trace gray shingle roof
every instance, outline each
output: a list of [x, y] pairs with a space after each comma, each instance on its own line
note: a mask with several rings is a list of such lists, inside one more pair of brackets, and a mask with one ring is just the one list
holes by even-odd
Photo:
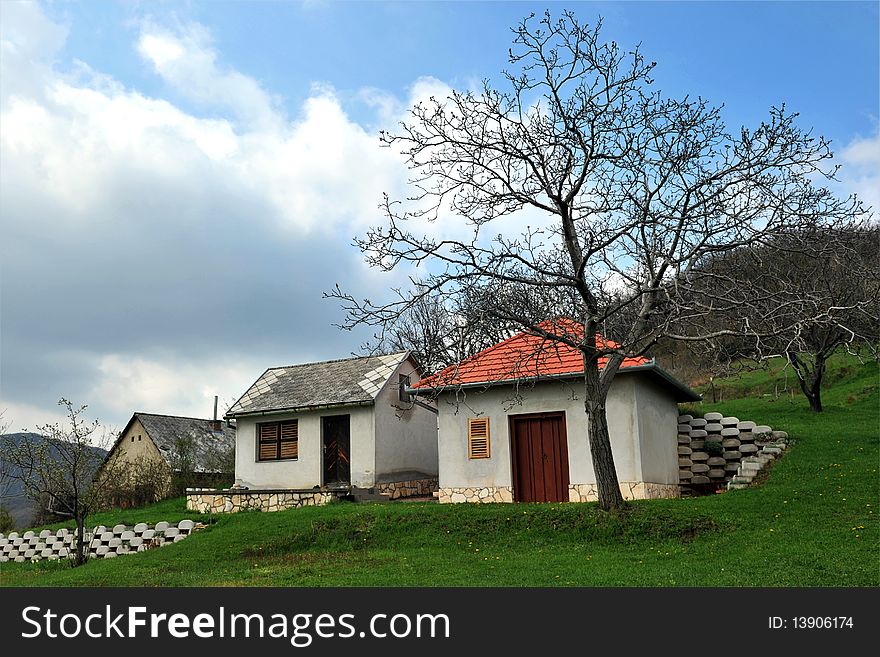
[[210, 420], [138, 412], [134, 414], [158, 448], [163, 457], [172, 469], [179, 470], [179, 456], [181, 444], [185, 446], [184, 453], [191, 454], [193, 459], [192, 470], [196, 472], [218, 472], [222, 470], [220, 463], [224, 454], [228, 455], [235, 446], [235, 429], [226, 426], [225, 422], [220, 423], [221, 429], [218, 433], [211, 430]]
[[303, 364], [268, 369], [227, 412], [227, 417], [276, 410], [291, 410], [330, 405], [340, 405], [373, 402], [377, 394], [407, 355], [405, 351], [386, 355], [370, 356]]

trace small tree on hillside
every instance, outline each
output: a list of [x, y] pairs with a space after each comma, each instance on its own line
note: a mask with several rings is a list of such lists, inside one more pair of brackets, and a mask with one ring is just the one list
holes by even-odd
[[[73, 562], [75, 566], [82, 565], [88, 557], [85, 541], [85, 523], [87, 516], [99, 508], [106, 496], [108, 487], [122, 475], [123, 463], [104, 463], [102, 470], [105, 476], [96, 478], [95, 474], [103, 461], [103, 454], [95, 443], [100, 425], [95, 421], [88, 423], [81, 417], [87, 406], [75, 407], [69, 400], [61, 399], [58, 404], [66, 408], [68, 423], [63, 425], [57, 423], [36, 427], [42, 439], [21, 441], [16, 444], [9, 442], [3, 445], [3, 458], [10, 465], [8, 476], [17, 479], [23, 484], [26, 495], [57, 516], [71, 518], [76, 522], [76, 542]], [[118, 468], [121, 472], [111, 472]]]
[[[416, 105], [397, 133], [382, 133], [382, 142], [403, 152], [412, 172], [413, 195], [406, 201], [384, 200], [386, 222], [355, 241], [371, 265], [385, 270], [421, 266], [421, 279], [386, 304], [360, 300], [338, 288], [329, 294], [342, 300], [348, 319], [345, 325], [391, 326], [424, 297], [440, 298], [449, 307], [474, 290], [485, 291], [484, 317], [517, 325], [551, 343], [563, 343], [581, 351], [584, 367], [583, 386], [591, 452], [601, 507], [608, 509], [623, 505], [610, 444], [605, 409], [607, 394], [625, 356], [645, 353], [688, 309], [678, 305], [682, 285], [697, 285], [698, 265], [710, 256], [750, 244], [761, 244], [792, 222], [821, 215], [830, 220], [853, 211], [856, 201], [839, 202], [826, 190], [813, 190], [808, 180], [831, 155], [827, 143], [797, 128], [794, 114], [775, 108], [759, 127], [728, 132], [717, 109], [700, 98], [669, 99], [651, 90], [653, 62], [600, 39], [600, 26], [582, 25], [570, 11], [558, 19], [529, 17], [513, 30], [512, 67], [499, 88], [486, 81], [478, 92], [457, 92]], [[505, 218], [526, 208], [537, 214], [534, 223], [518, 235], [505, 232]], [[739, 332], [739, 325], [699, 335], [676, 334], [683, 340], [703, 340]], [[467, 239], [443, 234], [445, 226], [466, 226]], [[605, 327], [613, 328], [617, 344], [602, 341], [597, 335]], [[542, 323], [563, 314], [577, 322]]]
[[[15, 521], [5, 504], [9, 499], [12, 486], [11, 485], [11, 480], [7, 477], [8, 467], [4, 454], [0, 450], [0, 533], [7, 533], [11, 531], [15, 528]], [[5, 417], [5, 411], [0, 411], [0, 437], [7, 433], [10, 423]]]
[[822, 412], [821, 388], [828, 358], [840, 349], [866, 354], [876, 359], [880, 332], [880, 229], [875, 226], [854, 223], [831, 230], [820, 227], [805, 233], [782, 236], [775, 250], [783, 254], [776, 258], [773, 268], [792, 302], [786, 310], [791, 320], [779, 322], [780, 333], [776, 345], [796, 374], [801, 389], [815, 412]]
[[[739, 299], [735, 315], [723, 311], [711, 316], [703, 316], [689, 328], [706, 331], [742, 316], [748, 323], [740, 337], [731, 343], [729, 357], [750, 359], [761, 364], [771, 358], [782, 357], [795, 373], [800, 387], [814, 412], [822, 412], [821, 388], [828, 358], [839, 349], [865, 352], [876, 358], [880, 331], [880, 262], [880, 230], [866, 221], [848, 221], [835, 226], [819, 224], [779, 233], [763, 247], [738, 249], [714, 259], [706, 268], [705, 289], [694, 293], [694, 305], [706, 305], [719, 296], [719, 289], [729, 288], [735, 282]], [[720, 293], [731, 297], [733, 290]]]
[[8, 533], [14, 530], [16, 526], [14, 519], [7, 509], [0, 507], [0, 533]]

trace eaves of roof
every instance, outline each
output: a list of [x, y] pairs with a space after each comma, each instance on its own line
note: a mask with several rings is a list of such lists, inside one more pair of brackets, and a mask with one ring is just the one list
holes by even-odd
[[[568, 380], [579, 379], [583, 377], [583, 372], [571, 372], [560, 374], [514, 378], [492, 381], [475, 382], [460, 384], [452, 384], [434, 387], [406, 387], [406, 392], [413, 395], [432, 396], [440, 392], [445, 391], [464, 389], [485, 389], [498, 386], [521, 385], [529, 385], [557, 380]], [[677, 379], [671, 374], [653, 362], [629, 366], [619, 369], [617, 375], [641, 373], [647, 373], [659, 379], [660, 383], [672, 387], [676, 392], [675, 398], [677, 402], [702, 401], [702, 396]]]
[[246, 412], [228, 413], [224, 415], [224, 419], [233, 419], [243, 417], [287, 414], [318, 410], [359, 407], [365, 407], [374, 406], [375, 400], [365, 400], [363, 401], [345, 402], [330, 404], [322, 404], [310, 405]]

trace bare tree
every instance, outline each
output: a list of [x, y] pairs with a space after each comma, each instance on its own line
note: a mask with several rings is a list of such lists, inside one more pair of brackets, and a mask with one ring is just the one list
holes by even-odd
[[[96, 420], [88, 424], [82, 416], [87, 406], [75, 407], [69, 400], [61, 399], [58, 403], [66, 409], [68, 422], [65, 426], [57, 423], [36, 427], [42, 439], [19, 441], [16, 445], [10, 442], [3, 445], [3, 457], [10, 467], [7, 475], [22, 482], [26, 495], [36, 501], [45, 503], [54, 515], [72, 518], [76, 523], [76, 539], [73, 563], [77, 566], [83, 564], [88, 557], [85, 542], [85, 519], [99, 507], [106, 494], [106, 489], [117, 477], [112, 475], [96, 478], [95, 474], [103, 461], [103, 453], [95, 443], [100, 425]], [[104, 463], [103, 470], [105, 474], [115, 465]]]
[[794, 330], [780, 331], [778, 346], [795, 372], [801, 389], [815, 412], [822, 412], [821, 388], [828, 358], [840, 349], [877, 358], [880, 339], [880, 229], [875, 225], [854, 222], [832, 230], [821, 228], [781, 238], [778, 247], [785, 255], [775, 260], [774, 271], [790, 292], [787, 296], [795, 301], [786, 308], [791, 319], [778, 328], [794, 325]]
[[202, 456], [202, 472], [208, 475], [213, 475], [217, 477], [231, 475], [235, 469], [235, 446], [234, 442], [227, 445], [222, 444], [218, 442], [209, 449], [204, 452]]
[[819, 224], [777, 234], [765, 246], [737, 250], [720, 256], [707, 266], [702, 297], [703, 305], [718, 296], [718, 286], [726, 287], [732, 279], [737, 281], [740, 303], [736, 314], [726, 312], [700, 318], [699, 328], [704, 331], [740, 317], [747, 321], [748, 328], [739, 339], [731, 342], [728, 358], [750, 359], [761, 364], [772, 358], [782, 357], [795, 373], [800, 387], [814, 412], [822, 412], [821, 388], [828, 358], [840, 349], [868, 354], [876, 359], [880, 335], [880, 259], [880, 229], [866, 220], [853, 220], [831, 225]]
[[[5, 450], [0, 455], [0, 502], [9, 498], [12, 486], [12, 481], [9, 477], [9, 465], [5, 459]], [[11, 423], [5, 416], [5, 409], [0, 412], [0, 434], [3, 438], [5, 448], [6, 435]]]
[[484, 290], [471, 290], [454, 300], [455, 306], [448, 305], [450, 300], [435, 296], [420, 296], [392, 322], [383, 326], [372, 342], [365, 345], [363, 350], [369, 352], [410, 351], [422, 368], [422, 374], [436, 372], [450, 365], [461, 361], [520, 331], [518, 324], [485, 315], [484, 310], [486, 306]]
[[[548, 341], [579, 349], [584, 365], [583, 384], [591, 452], [601, 507], [608, 509], [623, 505], [609, 439], [605, 405], [609, 388], [625, 356], [643, 354], [665, 335], [690, 342], [740, 334], [741, 325], [698, 334], [677, 332], [678, 321], [691, 313], [713, 313], [715, 308], [681, 305], [682, 287], [698, 285], [706, 259], [741, 246], [761, 244], [791, 224], [821, 216], [830, 221], [859, 209], [856, 199], [838, 200], [828, 190], [810, 185], [810, 177], [834, 174], [823, 163], [832, 156], [826, 141], [796, 127], [795, 114], [775, 107], [757, 128], [727, 131], [718, 109], [699, 98], [670, 99], [651, 89], [653, 64], [637, 48], [629, 52], [600, 39], [600, 27], [583, 24], [569, 11], [558, 18], [529, 16], [513, 30], [510, 66], [498, 88], [486, 80], [479, 91], [457, 92], [416, 105], [397, 133], [382, 132], [382, 143], [401, 150], [410, 165], [413, 194], [405, 202], [384, 198], [385, 223], [356, 240], [370, 265], [386, 270], [420, 267], [425, 273], [386, 303], [359, 300], [338, 288], [331, 293], [347, 310], [346, 327], [389, 325], [428, 295], [454, 301], [476, 289], [485, 291], [485, 317], [514, 324]], [[534, 223], [519, 234], [505, 234], [505, 219], [527, 208]], [[443, 235], [444, 226], [467, 226], [467, 238]], [[603, 328], [613, 332], [616, 344], [598, 337]], [[726, 309], [734, 300], [718, 298], [714, 306]], [[544, 323], [562, 314], [577, 321]]]
[[[6, 506], [12, 495], [12, 480], [8, 475], [10, 469], [4, 454], [0, 450], [0, 532], [6, 533], [15, 528], [15, 520], [9, 511]], [[4, 437], [11, 423], [5, 418], [5, 410], [0, 410], [0, 436], [5, 443], [6, 438]]]
[[172, 473], [169, 466], [162, 460], [141, 456], [133, 460], [123, 460], [118, 456], [110, 453], [95, 477], [107, 480], [100, 482], [103, 497], [101, 501], [102, 506], [127, 508], [128, 507], [137, 507], [156, 502], [169, 496], [172, 491]]

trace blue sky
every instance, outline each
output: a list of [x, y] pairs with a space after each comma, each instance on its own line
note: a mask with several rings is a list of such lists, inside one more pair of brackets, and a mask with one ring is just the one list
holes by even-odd
[[[491, 2], [124, 2], [0, 2], [2, 85], [0, 89], [0, 405], [14, 430], [56, 419], [55, 401], [62, 395], [89, 405], [106, 424], [120, 427], [134, 411], [207, 416], [214, 393], [229, 404], [268, 366], [349, 355], [366, 336], [337, 332], [331, 325], [340, 312], [320, 294], [338, 280], [362, 295], [388, 288], [389, 281], [366, 269], [349, 240], [382, 219], [375, 208], [383, 191], [404, 195], [406, 174], [399, 160], [377, 146], [376, 130], [393, 125], [415, 99], [492, 79], [506, 66], [511, 26], [531, 11], [542, 12], [547, 4]], [[657, 62], [655, 85], [668, 95], [700, 95], [723, 106], [728, 127], [753, 126], [780, 102], [801, 113], [800, 123], [831, 139], [841, 168], [841, 192], [858, 192], [877, 207], [880, 184], [878, 2], [596, 2], [548, 4], [553, 12], [572, 8], [584, 22], [604, 16], [604, 37], [631, 48], [639, 42], [646, 57]]]
[[[696, 93], [727, 106], [729, 120], [754, 121], [764, 117], [769, 104], [785, 102], [801, 111], [805, 123], [828, 127], [823, 134], [837, 140], [871, 132], [877, 119], [878, 74], [878, 2], [600, 2], [560, 3], [500, 2], [314, 2], [93, 3], [47, 5], [47, 14], [73, 27], [62, 57], [81, 59], [95, 68], [148, 93], [174, 97], [173, 90], [162, 84], [130, 46], [145, 16], [167, 24], [197, 22], [209, 28], [224, 64], [252, 76], [271, 92], [280, 95], [293, 115], [315, 82], [331, 83], [343, 97], [353, 97], [364, 87], [376, 87], [403, 97], [415, 78], [430, 75], [456, 87], [484, 77], [494, 78], [505, 65], [511, 26], [533, 10], [572, 8], [586, 21], [603, 16], [606, 37], [630, 46], [641, 42], [643, 52], [658, 63], [657, 86], [669, 94]], [[356, 105], [352, 116], [366, 118]]]

